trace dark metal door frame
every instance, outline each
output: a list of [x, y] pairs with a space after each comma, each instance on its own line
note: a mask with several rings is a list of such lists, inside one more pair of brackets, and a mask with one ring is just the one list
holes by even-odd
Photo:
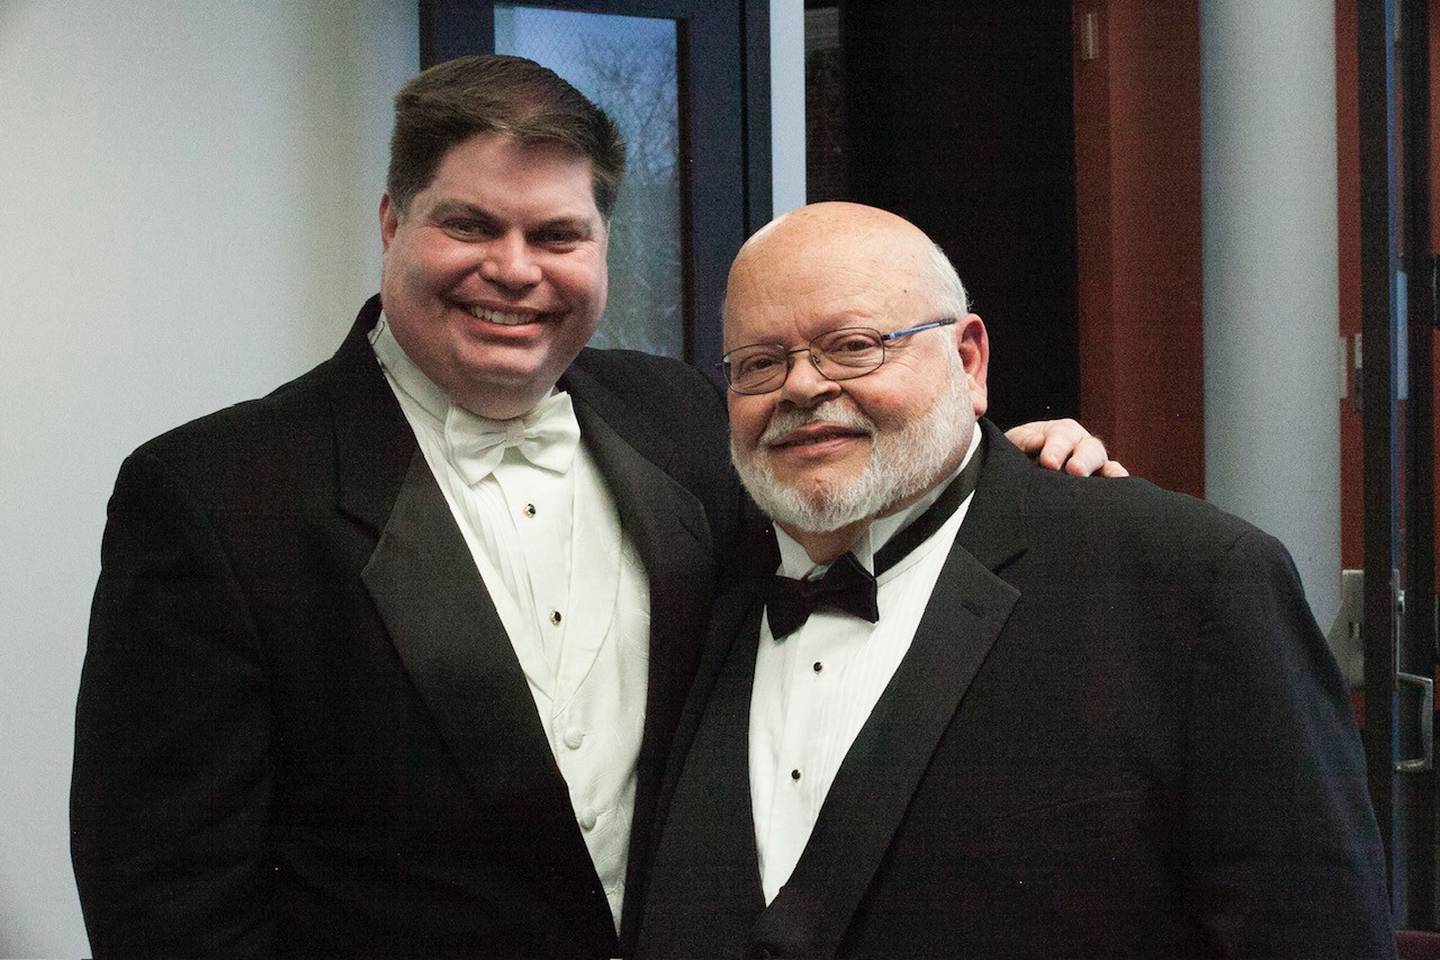
[[1371, 793], [1387, 855], [1392, 911], [1400, 927], [1437, 929], [1435, 772], [1433, 753], [1433, 685], [1435, 671], [1432, 356], [1435, 263], [1430, 234], [1429, 0], [1358, 0], [1361, 262], [1365, 524], [1365, 748]]

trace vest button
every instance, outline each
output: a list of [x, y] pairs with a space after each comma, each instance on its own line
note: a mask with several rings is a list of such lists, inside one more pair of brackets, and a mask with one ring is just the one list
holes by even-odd
[[595, 810], [590, 807], [585, 807], [580, 812], [578, 818], [579, 825], [583, 830], [588, 832], [594, 828], [597, 822], [598, 816]]
[[584, 739], [585, 733], [583, 729], [576, 727], [570, 727], [564, 731], [563, 737], [563, 741], [568, 748], [572, 749], [578, 749], [582, 744]]

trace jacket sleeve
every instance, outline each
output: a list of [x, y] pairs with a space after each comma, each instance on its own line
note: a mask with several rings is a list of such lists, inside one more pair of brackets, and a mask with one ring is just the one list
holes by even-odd
[[211, 520], [162, 461], [141, 451], [125, 461], [111, 498], [78, 701], [71, 800], [72, 858], [94, 956], [262, 956], [273, 952], [272, 874], [267, 848], [271, 786], [269, 705], [263, 657], [246, 601]]
[[1293, 562], [1278, 541], [1253, 529], [1236, 538], [1218, 562], [1191, 675], [1184, 812], [1184, 897], [1194, 920], [1218, 956], [1374, 958], [1394, 956], [1383, 853], [1368, 797], [1366, 774], [1352, 710], [1344, 684], [1307, 605]]

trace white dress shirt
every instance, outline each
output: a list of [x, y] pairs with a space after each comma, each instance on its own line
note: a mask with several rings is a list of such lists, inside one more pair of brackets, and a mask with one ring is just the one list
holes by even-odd
[[[970, 504], [972, 494], [938, 530], [877, 579], [878, 622], [874, 624], [839, 611], [821, 609], [812, 614], [800, 628], [777, 643], [765, 616], [761, 623], [750, 710], [749, 761], [752, 809], [764, 896], [768, 905], [788, 880], [806, 846], [822, 806], [844, 758], [910, 646], [936, 582]], [[851, 548], [860, 564], [873, 573], [875, 552], [937, 500], [947, 484], [940, 484], [921, 500], [896, 514], [876, 520]], [[778, 574], [800, 580], [822, 576], [829, 565], [815, 565], [798, 542], [776, 527], [781, 559]], [[981, 434], [977, 425], [956, 476], [978, 449]]]
[[560, 473], [534, 465], [515, 448], [507, 448], [491, 473], [469, 484], [456, 465], [450, 437], [480, 424], [506, 427], [462, 411], [404, 354], [383, 316], [371, 336], [371, 344], [461, 531], [523, 671], [554, 756], [567, 784], [575, 816], [610, 904], [617, 931], [621, 912], [636, 782], [636, 766], [644, 725], [649, 653], [649, 581], [634, 546], [621, 528], [618, 513], [600, 472], [582, 442], [569, 469]]

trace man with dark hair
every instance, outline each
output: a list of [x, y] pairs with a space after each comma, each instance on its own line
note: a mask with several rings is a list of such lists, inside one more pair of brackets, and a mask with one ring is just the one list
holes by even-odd
[[391, 202], [402, 211], [429, 182], [448, 149], [479, 133], [504, 134], [528, 144], [543, 142], [565, 147], [590, 159], [595, 203], [602, 218], [609, 222], [626, 165], [625, 143], [613, 120], [553, 71], [518, 56], [463, 57], [437, 65], [409, 80], [395, 96], [395, 116], [386, 189]]
[[623, 170], [623, 143], [603, 113], [553, 73], [523, 59], [487, 56], [444, 63], [411, 80], [398, 95], [389, 189], [380, 206], [381, 295], [366, 304], [334, 357], [266, 397], [193, 421], [144, 445], [123, 464], [111, 502], [79, 701], [72, 800], [73, 858], [95, 955], [615, 956], [625, 910], [642, 884], [659, 775], [694, 666], [720, 564], [732, 547], [744, 500], [723, 460], [726, 416], [715, 387], [686, 365], [630, 352], [583, 350], [605, 307], [608, 216]]
[[665, 814], [638, 936], [641, 956], [1101, 958], [1393, 957], [1383, 858], [1349, 700], [1284, 548], [1267, 535], [1205, 504], [1134, 481], [1099, 483], [1034, 469], [984, 420], [989, 341], [953, 270], [919, 229], [889, 212], [834, 202], [795, 210], [755, 234], [736, 257], [727, 288], [725, 336], [732, 456], [746, 488], [776, 523], [745, 550], [749, 563], [722, 593], [661, 797]]

